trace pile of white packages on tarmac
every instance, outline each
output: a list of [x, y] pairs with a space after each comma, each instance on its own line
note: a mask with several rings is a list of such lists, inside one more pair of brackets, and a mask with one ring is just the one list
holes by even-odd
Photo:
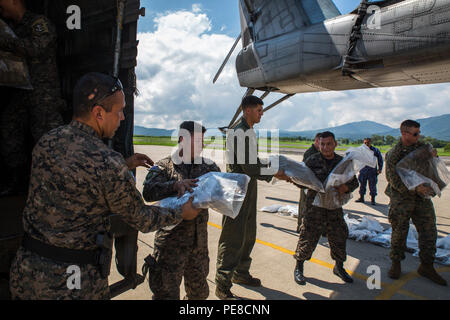
[[281, 216], [287, 216], [298, 217], [298, 207], [292, 206], [293, 205], [288, 205], [272, 204], [274, 205], [267, 206], [260, 209], [261, 211], [271, 213], [275, 213]]
[[[390, 228], [384, 230], [380, 223], [376, 220], [368, 217], [363, 217], [361, 221], [349, 218], [347, 213], [344, 218], [348, 226], [349, 232], [349, 238], [358, 241], [365, 241], [388, 248], [390, 247], [392, 229]], [[438, 239], [436, 244], [437, 248], [435, 260], [437, 262], [446, 265], [450, 265], [450, 234], [445, 237]], [[410, 224], [407, 240], [407, 248], [413, 252], [413, 256], [418, 257], [419, 252], [418, 241], [418, 234], [413, 224]]]
[[250, 179], [246, 174], [215, 172], [210, 172], [203, 175], [198, 178], [197, 186], [193, 188], [193, 193], [186, 192], [181, 198], [173, 197], [166, 198], [160, 201], [158, 205], [165, 208], [178, 209], [184, 204], [193, 196], [193, 206], [197, 208], [205, 209], [209, 208], [234, 219], [239, 213], [246, 195], [248, 184]]
[[325, 193], [318, 193], [315, 198], [313, 204], [315, 206], [325, 208], [331, 210], [343, 207], [347, 203], [349, 202], [352, 197], [352, 193], [347, 193], [340, 197], [335, 187], [337, 187], [350, 181], [358, 174], [360, 170], [367, 166], [375, 168], [377, 164], [377, 160], [372, 150], [364, 144], [358, 147], [352, 147], [347, 150], [345, 156], [337, 165], [328, 176], [324, 184]]
[[[348, 214], [345, 214], [344, 218], [349, 230], [349, 234], [348, 238], [358, 241], [363, 241], [375, 244], [386, 248], [390, 248], [392, 228], [389, 228], [385, 230], [377, 220], [367, 217], [363, 217], [361, 221], [354, 219], [348, 217]], [[438, 239], [436, 244], [437, 248], [435, 261], [441, 264], [450, 265], [450, 234], [445, 237]], [[274, 213], [283, 216], [287, 216], [298, 217], [298, 208], [290, 205], [273, 204], [259, 209], [264, 212]], [[418, 234], [414, 225], [410, 224], [407, 240], [407, 247], [413, 254], [413, 256], [418, 257], [419, 252], [418, 241]]]
[[410, 153], [401, 160], [396, 166], [396, 170], [402, 181], [409, 190], [413, 190], [418, 186], [424, 184], [432, 188], [434, 193], [425, 198], [431, 198], [437, 195], [441, 197], [441, 191], [450, 183], [450, 174], [444, 162], [440, 159], [433, 156], [433, 148], [431, 144], [427, 144]]

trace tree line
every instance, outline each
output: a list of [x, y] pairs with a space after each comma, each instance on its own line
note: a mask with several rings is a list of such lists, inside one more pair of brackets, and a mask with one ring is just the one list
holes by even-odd
[[[395, 137], [391, 135], [385, 135], [387, 136], [379, 135], [375, 135], [375, 134], [371, 136], [372, 141], [372, 145], [379, 146], [392, 146], [399, 142], [400, 137]], [[422, 137], [421, 140], [426, 143], [430, 143], [436, 148], [444, 148], [444, 152], [450, 152], [450, 142], [430, 137]], [[363, 144], [363, 139], [355, 139], [357, 140], [346, 138], [339, 138], [338, 141], [341, 145], [359, 144]], [[296, 137], [283, 137], [279, 140], [286, 141], [293, 141], [291, 142], [300, 141], [313, 141], [315, 140], [309, 137], [298, 136]]]

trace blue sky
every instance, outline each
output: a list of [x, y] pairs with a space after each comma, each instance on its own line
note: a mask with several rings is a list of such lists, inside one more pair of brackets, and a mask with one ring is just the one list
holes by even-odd
[[[245, 91], [239, 85], [234, 65], [236, 55], [240, 49], [239, 45], [218, 81], [213, 86], [212, 79], [240, 31], [238, 8], [238, 0], [141, 0], [141, 6], [146, 8], [146, 17], [140, 18], [138, 25], [139, 34], [138, 63], [136, 70], [138, 88], [141, 94], [135, 99], [135, 125], [158, 128], [175, 129], [183, 120], [193, 120], [202, 122], [206, 127], [211, 128], [227, 125], [231, 119]], [[265, 129], [302, 130], [319, 129], [357, 121], [370, 120], [397, 128], [404, 119], [418, 119], [450, 113], [450, 84], [433, 85], [301, 94], [286, 101], [267, 113], [258, 126]], [[335, 0], [336, 5], [343, 15], [358, 7], [360, 0]], [[265, 101], [266, 105], [282, 96], [273, 93]]]

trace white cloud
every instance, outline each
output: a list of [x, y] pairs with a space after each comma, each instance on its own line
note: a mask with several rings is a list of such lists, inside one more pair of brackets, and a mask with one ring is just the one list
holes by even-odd
[[222, 34], [210, 34], [211, 23], [206, 14], [202, 13], [200, 7], [193, 7], [193, 11], [181, 11], [168, 13], [155, 19], [156, 28], [154, 33], [140, 33], [138, 37], [139, 41], [138, 66], [136, 70], [139, 90], [141, 94], [136, 100], [135, 107], [136, 111], [135, 124], [161, 128], [175, 128], [182, 120], [194, 120], [201, 121], [208, 127], [224, 125], [229, 121], [238, 105], [244, 89], [239, 87], [232, 62], [225, 68], [218, 82], [214, 86], [211, 81], [233, 43], [234, 39]]
[[192, 12], [195, 13], [200, 13], [202, 10], [202, 4], [200, 3], [196, 3], [192, 5]]
[[[175, 129], [182, 120], [196, 120], [211, 128], [227, 125], [231, 119], [245, 91], [239, 85], [234, 66], [235, 57], [240, 49], [239, 45], [218, 81], [213, 86], [212, 79], [235, 40], [224, 34], [211, 33], [212, 26], [209, 18], [202, 10], [201, 5], [194, 4], [191, 11], [166, 12], [155, 19], [155, 31], [151, 33], [139, 33], [138, 64], [136, 69], [138, 85], [141, 95], [135, 99], [135, 124], [151, 127]], [[291, 130], [309, 130], [333, 126], [355, 121], [371, 120], [397, 128], [402, 121], [407, 118], [416, 119], [450, 113], [450, 84], [445, 84], [333, 92], [313, 93], [297, 95], [271, 110], [264, 116], [259, 128]], [[274, 94], [269, 96], [265, 102], [266, 106], [283, 95]]]

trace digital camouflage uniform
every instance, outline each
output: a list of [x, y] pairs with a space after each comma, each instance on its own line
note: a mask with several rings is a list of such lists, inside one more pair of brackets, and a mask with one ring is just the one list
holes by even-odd
[[[187, 298], [191, 300], [205, 300], [209, 295], [209, 287], [207, 281], [209, 270], [208, 241], [207, 225], [209, 214], [207, 209], [202, 209], [196, 219], [188, 221], [183, 221], [171, 230], [159, 229], [155, 235], [153, 256], [156, 261], [156, 266], [148, 270], [154, 300], [180, 300], [180, 287], [183, 276]], [[195, 179], [209, 172], [219, 172], [220, 168], [216, 164], [202, 158], [202, 164], [185, 164], [175, 165], [170, 156], [156, 163], [149, 171], [144, 183], [143, 196], [146, 201], [158, 201], [171, 196], [176, 196], [177, 192], [173, 190], [175, 182], [187, 179]]]
[[[317, 192], [312, 190], [308, 190], [306, 200], [306, 210], [300, 230], [299, 239], [294, 257], [296, 260], [303, 261], [310, 259], [315, 249], [322, 234], [326, 232], [331, 252], [332, 259], [338, 262], [344, 262], [346, 259], [346, 242], [348, 235], [348, 228], [343, 217], [344, 215], [342, 208], [331, 210], [317, 207], [312, 205]], [[320, 153], [316, 153], [307, 159], [305, 163], [315, 174], [319, 180], [323, 183], [333, 169], [344, 158], [336, 153], [332, 160], [326, 160]], [[359, 185], [357, 178], [355, 177], [345, 184], [349, 187], [349, 192], [353, 192]]]
[[[245, 142], [245, 164], [239, 164], [237, 160], [237, 147], [234, 148], [234, 154], [229, 155], [234, 158], [234, 162], [227, 165], [226, 172], [240, 173], [248, 175], [251, 179], [248, 185], [247, 193], [239, 213], [235, 219], [223, 215], [222, 224], [222, 231], [219, 239], [215, 281], [217, 286], [224, 290], [230, 289], [232, 285], [231, 280], [233, 275], [245, 277], [249, 276], [249, 271], [252, 259], [250, 255], [256, 240], [256, 235], [257, 223], [256, 216], [257, 210], [256, 206], [257, 202], [257, 180], [261, 180], [270, 182], [274, 176], [268, 175], [261, 175], [261, 171], [262, 165], [258, 158], [257, 163], [251, 164], [249, 154], [250, 150], [257, 151], [257, 145], [250, 147], [250, 142]], [[234, 129], [245, 131], [252, 130], [244, 117]], [[228, 152], [232, 149], [227, 146]], [[235, 145], [237, 144], [235, 139]]]
[[10, 26], [18, 38], [9, 37], [2, 35], [0, 39], [0, 49], [25, 58], [31, 78], [32, 90], [12, 89], [12, 96], [10, 104], [1, 108], [1, 153], [7, 165], [13, 168], [23, 167], [27, 160], [27, 154], [25, 140], [28, 129], [31, 133], [35, 144], [40, 137], [52, 129], [64, 124], [61, 114], [66, 108], [65, 101], [61, 99], [60, 81], [56, 61], [57, 38], [55, 28], [45, 16], [39, 15], [26, 11], [21, 21], [17, 24]]
[[[305, 188], [300, 188], [300, 196], [298, 210], [298, 215], [297, 232], [299, 232], [306, 207], [306, 193]], [[312, 155], [320, 152], [319, 149], [318, 151], [313, 143], [312, 146], [308, 149], [306, 151], [303, 156], [303, 162], [304, 162]]]
[[[74, 120], [68, 125], [54, 129], [40, 139], [33, 151], [31, 178], [28, 199], [23, 215], [24, 230], [31, 237], [47, 244], [58, 247], [82, 250], [92, 250], [97, 248], [96, 239], [97, 234], [110, 231], [108, 215], [117, 214], [130, 226], [142, 232], [150, 232], [162, 227], [175, 224], [182, 221], [181, 210], [176, 211], [145, 205], [122, 155], [107, 147], [91, 127]], [[80, 266], [81, 272], [81, 289], [69, 290], [66, 283], [70, 274], [66, 273], [68, 266], [73, 264], [63, 263], [42, 257], [21, 247], [12, 263], [10, 275], [10, 287], [13, 298], [26, 299], [109, 299], [108, 280], [102, 278], [97, 266], [88, 264]]]
[[390, 259], [394, 261], [400, 261], [405, 258], [404, 251], [405, 253], [410, 218], [415, 226], [419, 235], [419, 256], [422, 263], [429, 264], [433, 264], [435, 256], [437, 235], [436, 218], [432, 201], [421, 197], [414, 191], [409, 191], [402, 181], [396, 171], [396, 166], [398, 162], [408, 154], [413, 151], [424, 145], [421, 141], [411, 146], [404, 146], [400, 140], [386, 155], [386, 176], [388, 183], [385, 193], [390, 197], [390, 203], [388, 219], [392, 227]]

